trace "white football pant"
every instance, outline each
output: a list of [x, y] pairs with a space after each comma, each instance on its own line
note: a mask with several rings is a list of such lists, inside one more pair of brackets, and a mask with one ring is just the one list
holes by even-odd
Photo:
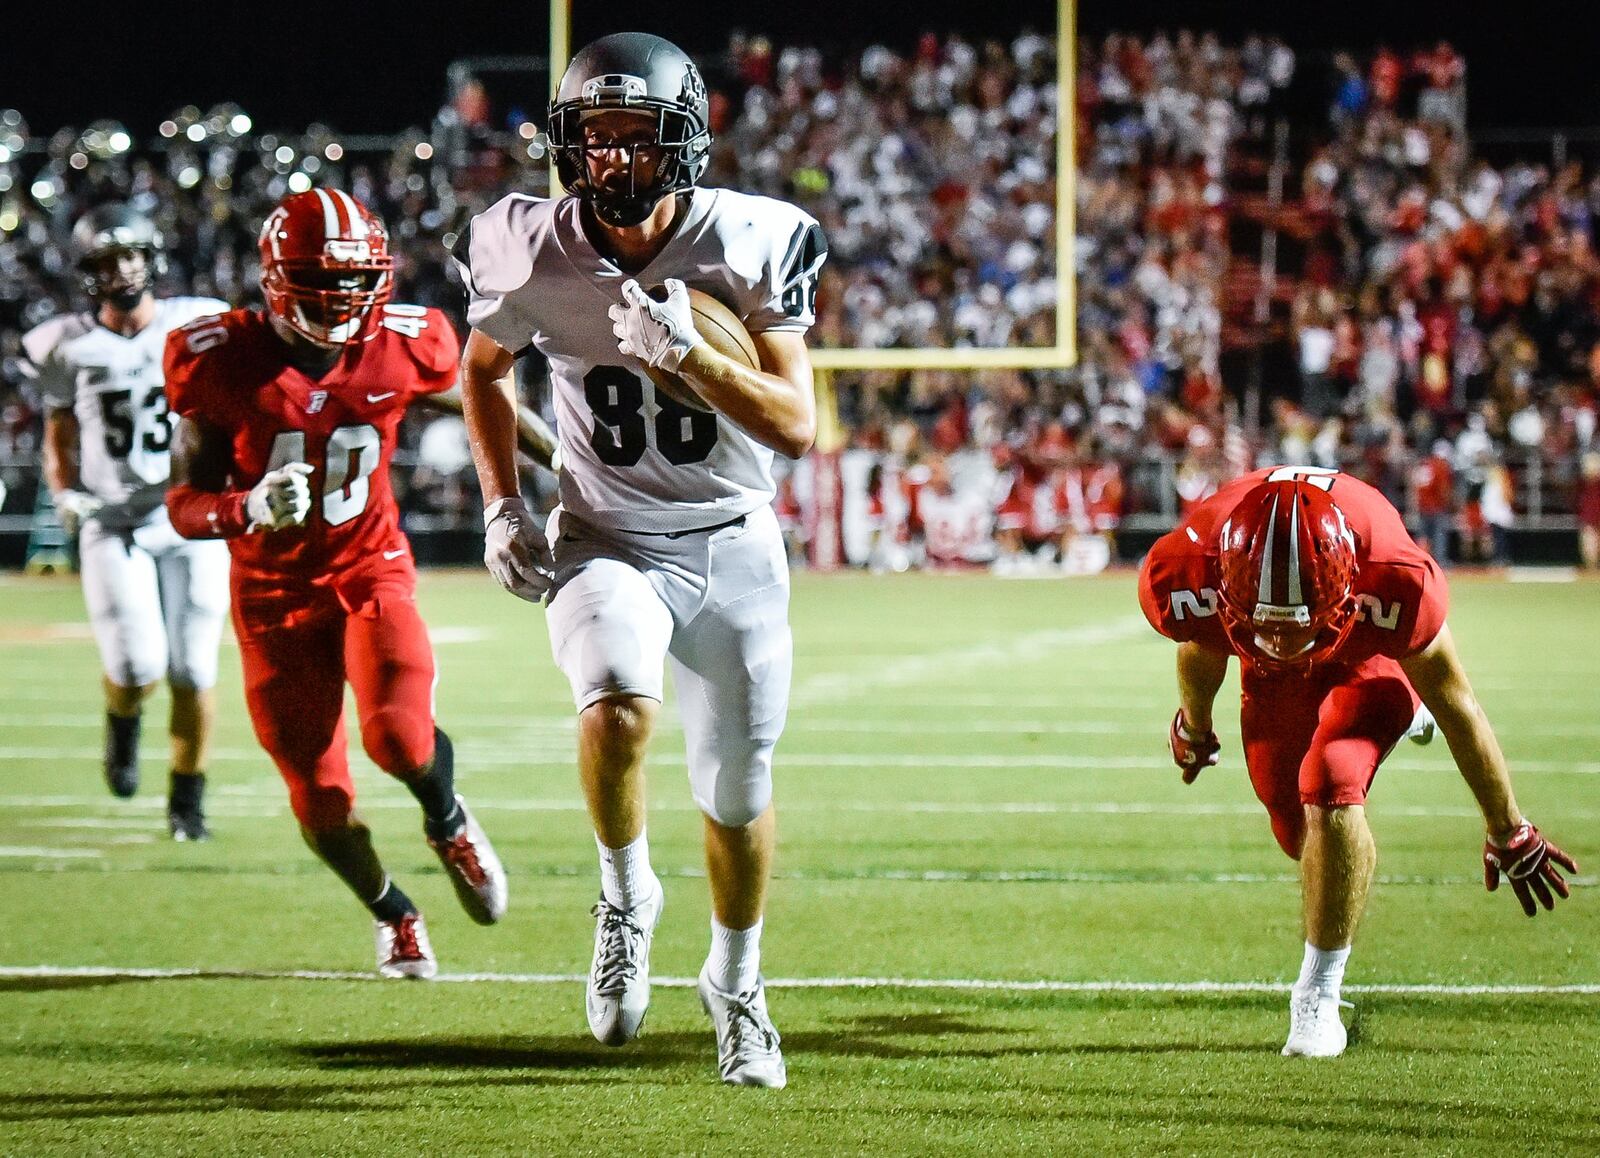
[[178, 535], [162, 512], [150, 522], [133, 529], [106, 529], [93, 519], [85, 521], [78, 540], [82, 581], [91, 623], [107, 678], [121, 687], [144, 686], [166, 677], [178, 688], [208, 689], [216, 683], [220, 637], [229, 602], [229, 552], [222, 540], [189, 541]]
[[670, 659], [685, 739], [691, 790], [698, 807], [719, 824], [739, 828], [760, 816], [770, 803], [772, 754], [785, 722], [791, 681], [792, 643], [788, 620], [789, 577], [782, 538], [773, 509], [764, 504], [735, 526], [673, 538], [600, 530], [558, 510], [550, 525], [557, 581], [547, 617], [553, 655], [570, 682], [578, 711], [610, 695], [633, 695], [662, 700], [665, 662]]

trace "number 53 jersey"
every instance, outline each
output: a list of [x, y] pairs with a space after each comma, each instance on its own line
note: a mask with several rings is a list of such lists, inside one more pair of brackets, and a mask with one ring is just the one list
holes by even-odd
[[303, 591], [307, 584], [338, 587], [341, 574], [366, 570], [409, 555], [391, 485], [389, 468], [403, 414], [415, 396], [447, 390], [456, 380], [459, 356], [456, 336], [447, 318], [436, 309], [391, 304], [384, 307], [369, 339], [346, 347], [338, 362], [319, 379], [311, 379], [286, 361], [287, 348], [260, 312], [240, 310], [192, 323], [169, 336], [165, 360], [167, 393], [174, 412], [227, 434], [232, 448], [230, 487], [247, 491], [269, 471], [295, 461], [311, 464], [311, 508], [303, 526], [230, 538], [238, 594]]
[[741, 317], [750, 333], [808, 330], [815, 318], [815, 290], [827, 247], [816, 220], [783, 201], [721, 189], [688, 190], [673, 232], [658, 254], [637, 273], [628, 273], [597, 251], [584, 230], [576, 197], [543, 200], [512, 194], [476, 217], [455, 252], [467, 288], [469, 322], [507, 351], [519, 352], [531, 345], [548, 359], [563, 462], [560, 493], [563, 508], [593, 526], [658, 534], [706, 527], [750, 512], [773, 500], [772, 453], [718, 414], [684, 406], [656, 391], [639, 363], [620, 354], [606, 309], [621, 301], [621, 285], [632, 276], [649, 289], [674, 276], [716, 298]]
[[81, 487], [106, 503], [96, 518], [103, 527], [125, 530], [145, 523], [161, 506], [169, 472], [169, 450], [173, 426], [163, 386], [162, 355], [168, 333], [202, 315], [218, 315], [230, 307], [223, 301], [195, 296], [157, 299], [155, 320], [137, 333], [128, 337], [101, 326], [92, 314], [65, 315], [42, 323], [23, 336], [23, 347], [45, 405], [52, 410], [72, 410], [79, 427], [79, 471]]

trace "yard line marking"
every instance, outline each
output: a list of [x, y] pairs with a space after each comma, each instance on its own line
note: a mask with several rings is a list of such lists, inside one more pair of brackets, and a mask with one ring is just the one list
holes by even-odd
[[[1281, 994], [1291, 990], [1290, 982], [1236, 982], [1204, 980], [1181, 982], [1106, 980], [1085, 981], [845, 976], [765, 979], [769, 989], [888, 989], [1074, 993]], [[0, 978], [71, 978], [121, 980], [278, 980], [393, 983], [368, 971], [306, 970], [277, 970], [36, 965], [32, 966], [0, 966]], [[1344, 985], [1344, 992], [1388, 996], [1537, 996], [1600, 995], [1600, 984], [1480, 984], [1462, 985], [1379, 983]], [[432, 982], [442, 984], [576, 985], [586, 982], [586, 974], [542, 973], [465, 972], [438, 974]], [[692, 989], [699, 979], [685, 976], [652, 976], [651, 983], [665, 988]]]
[[915, 653], [862, 672], [838, 672], [818, 674], [801, 681], [791, 697], [791, 708], [855, 697], [869, 691], [921, 683], [933, 676], [951, 673], [970, 673], [973, 668], [988, 666], [1011, 666], [1050, 657], [1059, 651], [1121, 641], [1145, 628], [1144, 618], [1128, 616], [1105, 624], [1030, 632], [1011, 638], [922, 653]]
[[104, 855], [103, 851], [96, 849], [77, 849], [11, 846], [0, 846], [0, 858], [56, 859], [63, 858], [98, 858]]
[[[1090, 801], [785, 801], [781, 806], [785, 813], [828, 813], [994, 815], [1076, 815], [1265, 816], [1258, 803]], [[220, 787], [211, 796], [207, 812], [217, 818], [277, 818], [289, 809], [280, 781], [262, 781], [257, 784], [236, 784]], [[152, 816], [165, 810], [165, 800], [154, 797], [110, 804], [101, 795], [10, 796], [0, 796], [0, 808], [15, 810], [64, 807], [86, 807], [138, 811]], [[583, 812], [587, 807], [580, 798], [503, 798], [475, 795], [475, 803], [486, 812]], [[104, 817], [22, 819], [11, 822], [18, 827], [53, 828], [142, 828], [150, 823], [150, 816], [120, 818]], [[1470, 806], [1393, 805], [1380, 807], [1377, 815], [1408, 818], [1477, 819], [1482, 813]], [[394, 793], [363, 798], [362, 809], [409, 811], [417, 806], [408, 795]], [[651, 812], [692, 813], [700, 811], [692, 802], [666, 800], [649, 804]], [[1567, 820], [1600, 820], [1600, 811], [1568, 810], [1562, 814]]]

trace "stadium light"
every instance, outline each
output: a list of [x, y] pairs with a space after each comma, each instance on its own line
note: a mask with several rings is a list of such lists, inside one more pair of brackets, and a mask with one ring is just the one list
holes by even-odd
[[292, 192], [297, 193], [305, 192], [312, 188], [312, 180], [306, 173], [298, 171], [289, 175], [287, 182], [288, 189]]
[[198, 143], [204, 140], [206, 136], [206, 131], [203, 125], [198, 123], [194, 123], [189, 125], [185, 131], [185, 136], [192, 142]]

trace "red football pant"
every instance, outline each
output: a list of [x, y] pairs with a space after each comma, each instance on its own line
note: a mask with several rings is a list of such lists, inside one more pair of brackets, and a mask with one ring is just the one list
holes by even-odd
[[1332, 807], [1363, 804], [1380, 762], [1408, 729], [1420, 701], [1395, 660], [1377, 656], [1354, 668], [1263, 678], [1247, 668], [1243, 677], [1241, 733], [1247, 767], [1255, 792], [1268, 811], [1276, 840], [1290, 857], [1299, 860], [1305, 834], [1305, 805]]
[[347, 613], [334, 599], [292, 625], [240, 636], [246, 699], [257, 737], [278, 768], [288, 787], [292, 811], [303, 827], [316, 831], [345, 827], [354, 809], [354, 788], [349, 771], [343, 715], [344, 685], [347, 679], [355, 693], [363, 747], [374, 763], [391, 775], [408, 778], [434, 758], [432, 694], [435, 668], [425, 626], [409, 591], [381, 590], [359, 609]]

